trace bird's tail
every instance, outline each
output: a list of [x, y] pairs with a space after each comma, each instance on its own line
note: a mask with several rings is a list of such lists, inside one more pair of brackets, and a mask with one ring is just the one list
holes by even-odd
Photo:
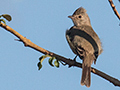
[[91, 81], [91, 65], [93, 61], [94, 60], [92, 55], [88, 55], [85, 57], [84, 58], [82, 66], [82, 72], [81, 85], [86, 85], [84, 86], [90, 87]]

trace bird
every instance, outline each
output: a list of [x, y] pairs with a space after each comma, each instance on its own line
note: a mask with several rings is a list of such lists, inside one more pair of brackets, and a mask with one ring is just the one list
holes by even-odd
[[[103, 51], [102, 46], [100, 39], [93, 29], [91, 25], [90, 19], [87, 13], [86, 14], [86, 10], [82, 7], [79, 7], [73, 14], [73, 15], [67, 17], [71, 19], [72, 19], [72, 20], [74, 24], [69, 30], [66, 30], [66, 36], [65, 34], [68, 43], [74, 54], [76, 54], [76, 56], [80, 56], [79, 57], [82, 61], [82, 72], [81, 83], [82, 87], [84, 84], [86, 87], [90, 87], [91, 83], [91, 67], [92, 63], [96, 64], [96, 60], [98, 57], [102, 52]], [[73, 59], [76, 60], [76, 57]]]

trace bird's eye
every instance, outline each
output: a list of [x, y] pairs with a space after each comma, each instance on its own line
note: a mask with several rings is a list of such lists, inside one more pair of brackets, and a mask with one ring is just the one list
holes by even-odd
[[80, 14], [79, 18], [83, 17], [81, 16]]

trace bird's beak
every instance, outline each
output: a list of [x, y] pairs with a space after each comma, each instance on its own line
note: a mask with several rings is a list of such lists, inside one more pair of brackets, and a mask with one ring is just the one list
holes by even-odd
[[72, 19], [73, 16], [69, 16], [67, 17]]

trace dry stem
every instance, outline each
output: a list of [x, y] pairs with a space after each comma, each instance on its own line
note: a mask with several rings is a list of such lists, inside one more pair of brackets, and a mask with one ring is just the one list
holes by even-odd
[[[51, 57], [55, 57], [56, 59], [60, 60], [65, 63], [69, 65], [70, 66], [75, 66], [81, 68], [82, 68], [82, 64], [74, 61], [75, 60], [68, 59], [64, 57], [51, 52], [40, 47], [35, 44], [25, 37], [24, 37], [20, 34], [10, 27], [4, 24], [5, 23], [0, 23], [0, 26], [6, 30], [10, 32], [14, 35], [19, 38], [18, 42], [19, 41], [23, 42], [24, 46], [29, 47], [35, 50], [37, 50], [37, 51], [42, 53], [46, 55], [47, 54], [51, 56]], [[115, 85], [115, 86], [119, 86], [120, 88], [120, 81], [119, 80], [112, 77], [96, 69], [92, 67], [91, 72], [109, 81]]]
[[114, 4], [112, 0], [108, 0], [115, 14], [118, 18], [120, 21], [120, 16], [117, 10], [116, 9]]

